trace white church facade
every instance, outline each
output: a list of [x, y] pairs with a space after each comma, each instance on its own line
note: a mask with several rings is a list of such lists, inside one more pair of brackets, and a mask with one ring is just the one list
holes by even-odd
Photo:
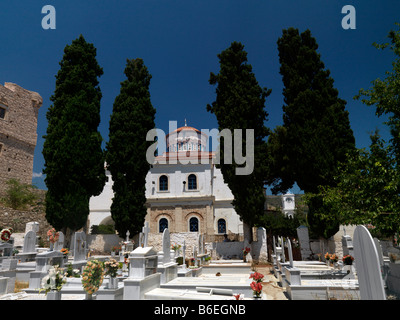
[[[233, 196], [228, 186], [224, 182], [222, 174], [215, 164], [215, 153], [206, 151], [208, 137], [204, 133], [186, 125], [166, 135], [166, 152], [156, 157], [146, 177], [146, 200], [147, 214], [144, 220], [149, 223], [150, 233], [162, 233], [166, 227], [172, 233], [194, 232], [204, 234], [206, 241], [222, 240], [224, 234], [228, 235], [230, 239], [240, 240], [243, 235], [243, 224], [232, 205]], [[110, 209], [113, 196], [111, 172], [107, 171], [108, 180], [100, 196], [90, 198], [89, 229], [92, 225], [107, 224], [112, 223]]]

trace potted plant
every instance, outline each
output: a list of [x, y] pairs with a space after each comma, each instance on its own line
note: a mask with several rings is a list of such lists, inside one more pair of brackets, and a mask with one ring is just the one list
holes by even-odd
[[119, 267], [119, 263], [114, 259], [110, 259], [110, 260], [105, 262], [104, 265], [105, 269], [106, 267], [105, 275], [108, 276], [109, 276], [109, 284], [108, 288], [111, 289], [117, 289], [118, 287], [118, 283], [117, 274]]
[[40, 293], [44, 291], [47, 297], [47, 300], [61, 300], [61, 294], [60, 289], [61, 291], [62, 287], [66, 282], [62, 269], [58, 268], [58, 266], [54, 266], [49, 269], [49, 273], [42, 280], [41, 284], [41, 288], [38, 293]]
[[92, 295], [98, 290], [103, 281], [104, 277], [104, 270], [103, 263], [98, 260], [92, 260], [88, 261], [82, 273], [82, 281], [83, 287], [87, 294], [87, 299], [90, 300], [92, 299]]

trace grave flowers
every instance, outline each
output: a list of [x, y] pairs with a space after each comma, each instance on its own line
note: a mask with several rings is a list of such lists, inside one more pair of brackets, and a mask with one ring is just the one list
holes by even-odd
[[263, 285], [259, 282], [254, 281], [252, 282], [251, 282], [250, 286], [253, 291], [253, 297], [257, 299], [261, 298], [262, 286]]
[[0, 232], [0, 238], [2, 242], [8, 242], [10, 239], [12, 233], [12, 229], [10, 228], [6, 228], [8, 229], [2, 229]]
[[352, 265], [354, 260], [354, 256], [353, 258], [351, 255], [347, 255], [343, 257], [342, 260], [345, 266], [346, 265]]
[[89, 300], [92, 299], [92, 294], [96, 292], [99, 288], [103, 281], [104, 277], [104, 270], [103, 263], [98, 260], [92, 260], [88, 261], [82, 273], [82, 282], [84, 290], [87, 292]]
[[253, 279], [252, 283], [250, 285], [253, 291], [253, 297], [257, 299], [261, 298], [262, 286], [262, 284], [261, 283], [264, 277], [264, 275], [260, 273], [256, 272], [253, 273], [249, 275], [251, 276], [249, 278]]
[[60, 291], [62, 287], [66, 282], [63, 272], [64, 271], [57, 266], [54, 266], [49, 269], [49, 273], [42, 280], [41, 284], [41, 288], [38, 293], [40, 293], [44, 291], [47, 296], [48, 301], [49, 300], [59, 300], [61, 299], [61, 295]]
[[49, 239], [50, 242], [54, 244], [54, 243], [58, 241], [59, 237], [59, 232], [56, 231], [55, 228], [53, 228], [48, 230], [47, 235]]
[[106, 269], [105, 275], [108, 276], [109, 276], [109, 287], [110, 289], [114, 289], [118, 288], [118, 279], [116, 279], [118, 270], [119, 268], [119, 264], [116, 260], [111, 258], [109, 261], [104, 262], [104, 266]]

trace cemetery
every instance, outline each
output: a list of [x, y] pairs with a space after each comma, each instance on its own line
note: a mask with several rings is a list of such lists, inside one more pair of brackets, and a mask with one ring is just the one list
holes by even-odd
[[[251, 245], [246, 243], [241, 259], [216, 256], [216, 245], [206, 243], [203, 235], [199, 235], [195, 245], [190, 249], [183, 238], [183, 244], [172, 243], [170, 231], [166, 228], [162, 234], [162, 244], [156, 248], [149, 244], [149, 229], [146, 221], [136, 243], [129, 239], [129, 232], [119, 248], [108, 255], [92, 255], [88, 247], [87, 235], [83, 232], [74, 232], [70, 250], [64, 248], [64, 234], [53, 229], [48, 230], [50, 248], [42, 248], [38, 246], [36, 233], [39, 227], [37, 223], [31, 223], [27, 225], [22, 247], [14, 246], [14, 239], [11, 230], [9, 240], [2, 242], [3, 254], [1, 258], [0, 281], [0, 300], [221, 300], [269, 300], [267, 276], [258, 272], [257, 263], [267, 250], [266, 231], [263, 227], [257, 229], [257, 240]], [[310, 240], [304, 237], [304, 225], [299, 228], [299, 244], [301, 246], [302, 260], [294, 260], [293, 239], [273, 235], [271, 260], [266, 264], [270, 266], [270, 276], [275, 278], [284, 293], [287, 300], [387, 300], [389, 295], [396, 296], [399, 291], [400, 276], [397, 249], [373, 237], [365, 226], [360, 225], [355, 227], [352, 235], [345, 233], [342, 237], [341, 256], [328, 252], [318, 255], [318, 259], [309, 259], [310, 252], [316, 252], [310, 246]], [[15, 285], [19, 282], [27, 282], [28, 286], [15, 293]]]

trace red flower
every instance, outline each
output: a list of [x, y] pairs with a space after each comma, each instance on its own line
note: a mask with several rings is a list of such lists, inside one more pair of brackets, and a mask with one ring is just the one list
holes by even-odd
[[262, 290], [262, 284], [258, 282], [253, 281], [250, 285], [252, 290], [256, 293], [260, 293]]
[[264, 275], [260, 273], [256, 272], [252, 273], [254, 274], [251, 274], [249, 278], [251, 278], [255, 281], [257, 282], [261, 282], [264, 277]]

